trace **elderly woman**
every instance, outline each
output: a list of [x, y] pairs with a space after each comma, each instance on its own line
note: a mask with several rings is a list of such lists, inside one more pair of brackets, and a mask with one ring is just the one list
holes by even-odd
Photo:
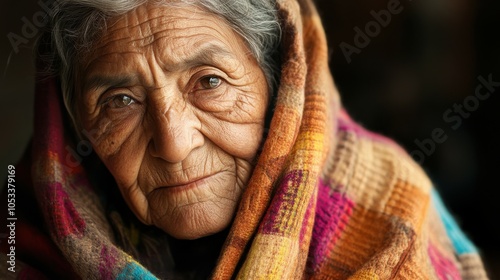
[[[327, 65], [327, 47], [320, 21], [311, 1], [279, 0], [122, 1], [88, 0], [60, 0], [52, 8], [48, 29], [40, 39], [38, 67], [42, 73], [36, 88], [36, 122], [32, 151], [16, 168], [18, 177], [31, 171], [31, 179], [18, 184], [18, 201], [25, 204], [19, 211], [14, 262], [15, 272], [9, 271], [8, 276], [98, 279], [132, 278], [197, 279], [298, 279], [302, 278], [333, 279], [485, 279], [486, 275], [476, 250], [461, 232], [440, 201], [429, 180], [419, 166], [400, 148], [390, 140], [367, 131], [352, 121], [342, 107]], [[3, 257], [12, 260], [12, 252], [7, 248]], [[34, 210], [35, 199], [40, 210]]]

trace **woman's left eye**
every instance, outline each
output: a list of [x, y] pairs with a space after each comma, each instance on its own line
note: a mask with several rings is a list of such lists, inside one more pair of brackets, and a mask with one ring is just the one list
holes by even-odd
[[218, 87], [219, 87], [222, 82], [222, 78], [215, 76], [208, 76], [201, 78], [200, 82], [203, 89], [214, 89]]
[[105, 104], [109, 105], [112, 108], [123, 108], [135, 103], [135, 100], [131, 97], [127, 95], [123, 94], [119, 94], [109, 98], [110, 99], [106, 100]]

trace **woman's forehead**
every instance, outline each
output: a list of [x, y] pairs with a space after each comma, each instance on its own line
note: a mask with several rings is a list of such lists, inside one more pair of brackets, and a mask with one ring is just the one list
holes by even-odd
[[[146, 4], [111, 21], [108, 28], [93, 47], [90, 53], [86, 55], [81, 69], [86, 73], [88, 70], [105, 67], [101, 64], [111, 64], [117, 61], [121, 64], [126, 64], [138, 58], [153, 54], [165, 70], [174, 70], [179, 67], [197, 63], [193, 58], [207, 58], [207, 56], [224, 58], [235, 61], [239, 58], [246, 57], [249, 51], [242, 39], [220, 18], [212, 14], [193, 7], [185, 7], [155, 6]], [[235, 67], [234, 63], [227, 61], [227, 67]]]
[[156, 39], [164, 37], [171, 39], [182, 37], [188, 38], [193, 35], [200, 34], [215, 35], [219, 37], [228, 37], [232, 32], [230, 27], [221, 19], [215, 15], [193, 6], [163, 6], [157, 5], [145, 4], [121, 16], [112, 19], [108, 21], [108, 27], [96, 43], [95, 50], [111, 44], [118, 45], [125, 43], [133, 43], [134, 46], [140, 47], [149, 45]]

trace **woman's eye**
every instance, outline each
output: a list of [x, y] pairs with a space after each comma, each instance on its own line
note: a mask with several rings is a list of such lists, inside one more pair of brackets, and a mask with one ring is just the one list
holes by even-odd
[[135, 103], [135, 100], [131, 97], [127, 95], [121, 94], [120, 94], [109, 98], [105, 103], [106, 104], [107, 104], [112, 108], [123, 108], [132, 104]]
[[222, 83], [222, 79], [220, 77], [214, 76], [205, 76], [207, 77], [203, 77], [200, 81], [201, 85], [203, 88], [204, 89], [214, 89], [218, 87]]

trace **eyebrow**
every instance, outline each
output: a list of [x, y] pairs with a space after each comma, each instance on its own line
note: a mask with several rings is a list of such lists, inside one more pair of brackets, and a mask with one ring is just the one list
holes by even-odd
[[216, 58], [231, 59], [236, 59], [233, 53], [226, 49], [225, 49], [218, 45], [214, 44], [209, 44], [199, 49], [196, 53], [189, 57], [188, 57], [181, 62], [169, 67], [168, 70], [173, 72], [205, 64], [211, 65], [215, 63], [216, 64], [221, 64], [224, 66], [222, 61], [217, 63]]
[[[163, 69], [173, 72], [179, 71], [206, 64], [214, 66], [217, 65], [223, 67], [228, 67], [224, 64], [224, 60], [231, 59], [236, 59], [234, 54], [218, 45], [214, 44], [209, 44], [199, 49], [199, 50], [193, 55], [184, 59], [180, 62], [169, 66], [161, 65]], [[85, 84], [83, 89], [83, 93], [87, 93], [91, 90], [96, 90], [100, 88], [120, 87], [129, 85], [139, 79], [136, 74], [114, 75], [98, 75], [93, 75], [87, 80], [85, 80]], [[216, 60], [221, 59], [221, 62]]]
[[97, 76], [92, 76], [89, 80], [85, 81], [84, 91], [82, 92], [87, 92], [92, 89], [95, 90], [101, 88], [114, 86], [112, 87], [120, 87], [125, 86], [131, 83], [133, 82], [131, 81], [137, 80], [137, 78], [131, 75], [121, 76], [113, 76], [95, 75]]

